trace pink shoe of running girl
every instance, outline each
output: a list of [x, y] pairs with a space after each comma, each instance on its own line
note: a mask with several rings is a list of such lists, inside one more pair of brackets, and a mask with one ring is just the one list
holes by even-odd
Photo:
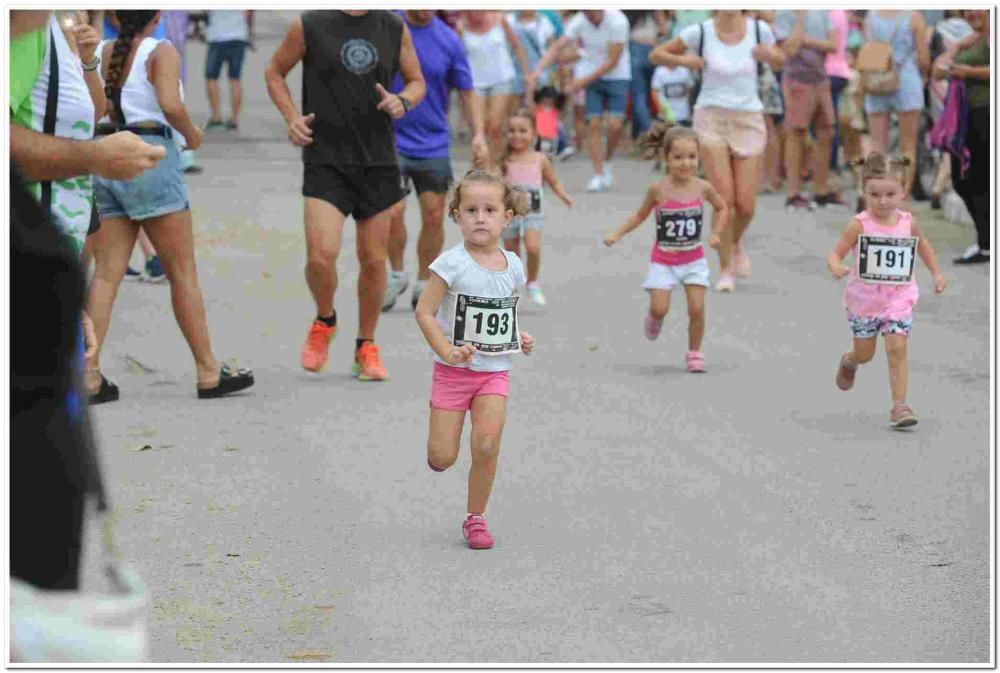
[[686, 358], [688, 372], [693, 373], [706, 373], [704, 354], [700, 351], [688, 351]]
[[471, 515], [463, 522], [463, 535], [468, 544], [471, 549], [489, 549], [493, 547], [494, 543], [494, 539], [488, 530], [485, 518], [481, 515]]
[[715, 287], [717, 292], [733, 292], [735, 288], [735, 275], [731, 272], [724, 271], [720, 274], [720, 278]]
[[644, 332], [647, 339], [652, 340], [656, 340], [661, 332], [662, 324], [662, 319], [658, 320], [649, 315], [646, 315], [644, 323]]
[[751, 265], [749, 256], [741, 244], [736, 249], [734, 253], [735, 261], [735, 275], [739, 278], [749, 278], [751, 274]]

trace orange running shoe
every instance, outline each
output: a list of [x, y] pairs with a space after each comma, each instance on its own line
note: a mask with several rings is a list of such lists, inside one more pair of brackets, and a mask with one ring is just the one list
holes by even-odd
[[321, 321], [315, 320], [311, 326], [301, 354], [301, 363], [304, 369], [314, 372], [320, 372], [327, 364], [329, 344], [335, 335], [337, 328], [328, 326]]
[[374, 342], [366, 341], [356, 353], [355, 360], [352, 369], [352, 374], [361, 381], [386, 381], [389, 377], [388, 373], [380, 358], [379, 348]]

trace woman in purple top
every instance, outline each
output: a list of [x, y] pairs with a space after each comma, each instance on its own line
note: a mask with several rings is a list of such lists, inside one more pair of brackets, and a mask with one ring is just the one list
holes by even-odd
[[[422, 223], [417, 246], [419, 265], [411, 303], [415, 307], [429, 274], [429, 265], [442, 251], [444, 239], [443, 225], [446, 194], [452, 181], [448, 113], [450, 92], [457, 89], [466, 119], [473, 130], [472, 147], [474, 164], [485, 167], [489, 158], [481, 107], [464, 46], [460, 37], [430, 10], [407, 10], [400, 13], [407, 24], [426, 84], [426, 97], [421, 105], [393, 123], [396, 138], [397, 152], [404, 196], [393, 209], [388, 248], [388, 255], [392, 270], [388, 276], [382, 311], [390, 310], [409, 284], [403, 261], [407, 237], [404, 221], [405, 197], [415, 189], [421, 209]], [[403, 89], [402, 79], [397, 75], [391, 88], [394, 93]]]

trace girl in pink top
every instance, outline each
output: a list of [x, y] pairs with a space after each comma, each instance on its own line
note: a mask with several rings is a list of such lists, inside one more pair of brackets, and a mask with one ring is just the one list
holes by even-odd
[[604, 243], [611, 247], [625, 234], [635, 229], [646, 220], [652, 210], [656, 210], [656, 238], [652, 250], [649, 269], [644, 287], [650, 294], [649, 312], [645, 319], [645, 335], [650, 341], [657, 338], [670, 305], [671, 290], [678, 285], [683, 285], [687, 300], [689, 320], [686, 364], [689, 372], [700, 373], [705, 371], [705, 360], [701, 348], [705, 327], [704, 302], [705, 290], [709, 283], [709, 272], [701, 240], [704, 200], [713, 206], [712, 232], [709, 241], [710, 246], [717, 249], [728, 219], [728, 209], [725, 201], [709, 182], [697, 177], [700, 147], [697, 134], [691, 129], [677, 126], [670, 128], [657, 122], [639, 141], [648, 158], [662, 158], [666, 165], [667, 175], [649, 186], [643, 204], [619, 228], [605, 236]]
[[573, 202], [560, 183], [550, 159], [543, 153], [535, 150], [536, 140], [535, 116], [531, 110], [523, 108], [513, 112], [508, 121], [508, 142], [506, 150], [499, 161], [508, 186], [527, 192], [531, 200], [530, 210], [527, 215], [513, 219], [502, 234], [506, 249], [520, 255], [520, 239], [524, 238], [527, 257], [527, 279], [526, 290], [530, 299], [539, 306], [545, 306], [545, 298], [538, 280], [540, 265], [540, 246], [544, 219], [542, 213], [543, 184], [547, 184], [568, 208], [572, 208]]
[[[857, 366], [871, 361], [875, 353], [878, 333], [884, 334], [893, 404], [889, 422], [896, 428], [908, 427], [918, 423], [914, 413], [905, 403], [908, 376], [907, 341], [912, 329], [912, 311], [920, 294], [913, 274], [915, 253], [932, 273], [935, 293], [943, 292], [948, 283], [940, 271], [933, 248], [911, 213], [898, 209], [905, 197], [904, 186], [910, 159], [891, 160], [884, 154], [873, 152], [861, 164], [862, 188], [867, 208], [852, 219], [827, 260], [827, 267], [836, 280], [851, 275], [844, 293], [844, 304], [854, 339], [853, 348], [842, 356], [835, 381], [840, 389], [847, 390], [853, 386]], [[843, 264], [843, 259], [854, 251], [853, 269]]]

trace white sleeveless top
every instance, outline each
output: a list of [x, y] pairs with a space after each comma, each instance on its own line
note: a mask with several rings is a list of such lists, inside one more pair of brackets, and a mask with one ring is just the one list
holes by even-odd
[[[54, 39], [58, 68], [59, 83], [54, 136], [88, 141], [94, 134], [95, 107], [85, 80], [79, 56], [72, 52], [54, 12], [49, 18], [48, 34]], [[80, 252], [90, 224], [92, 205], [92, 182], [89, 174], [52, 182], [52, 212], [55, 221], [63, 231], [71, 237]], [[41, 133], [44, 129], [44, 116], [49, 87], [49, 76], [51, 57], [51, 42], [47, 37], [43, 62], [31, 92], [33, 114], [31, 121], [32, 129]]]
[[[742, 41], [735, 45], [727, 45], [718, 38], [712, 19], [701, 23], [705, 42], [702, 53], [705, 63], [700, 91], [695, 107], [700, 108], [714, 107], [737, 111], [758, 113], [763, 111], [763, 104], [758, 95], [757, 78], [757, 62], [754, 58], [752, 52], [757, 43], [756, 30], [752, 19], [746, 18], [746, 34]], [[679, 35], [688, 48], [697, 53], [699, 45], [699, 27], [697, 23], [684, 28]], [[766, 22], [760, 21], [759, 25], [760, 43], [764, 45], [775, 45], [775, 37]]]
[[513, 59], [508, 48], [506, 37], [502, 26], [498, 23], [494, 28], [483, 34], [478, 34], [467, 30], [463, 32], [462, 38], [466, 48], [475, 88], [492, 87], [513, 80], [515, 76], [515, 69]]
[[[169, 124], [159, 104], [153, 83], [149, 81], [147, 74], [147, 61], [161, 41], [153, 38], [145, 38], [138, 46], [131, 68], [122, 86], [121, 97], [121, 108], [127, 125], [143, 122], [157, 122], [165, 126]], [[179, 89], [182, 101], [184, 97], [183, 84], [179, 82]], [[101, 42], [102, 53], [106, 42]], [[108, 120], [116, 123], [118, 119]]]

